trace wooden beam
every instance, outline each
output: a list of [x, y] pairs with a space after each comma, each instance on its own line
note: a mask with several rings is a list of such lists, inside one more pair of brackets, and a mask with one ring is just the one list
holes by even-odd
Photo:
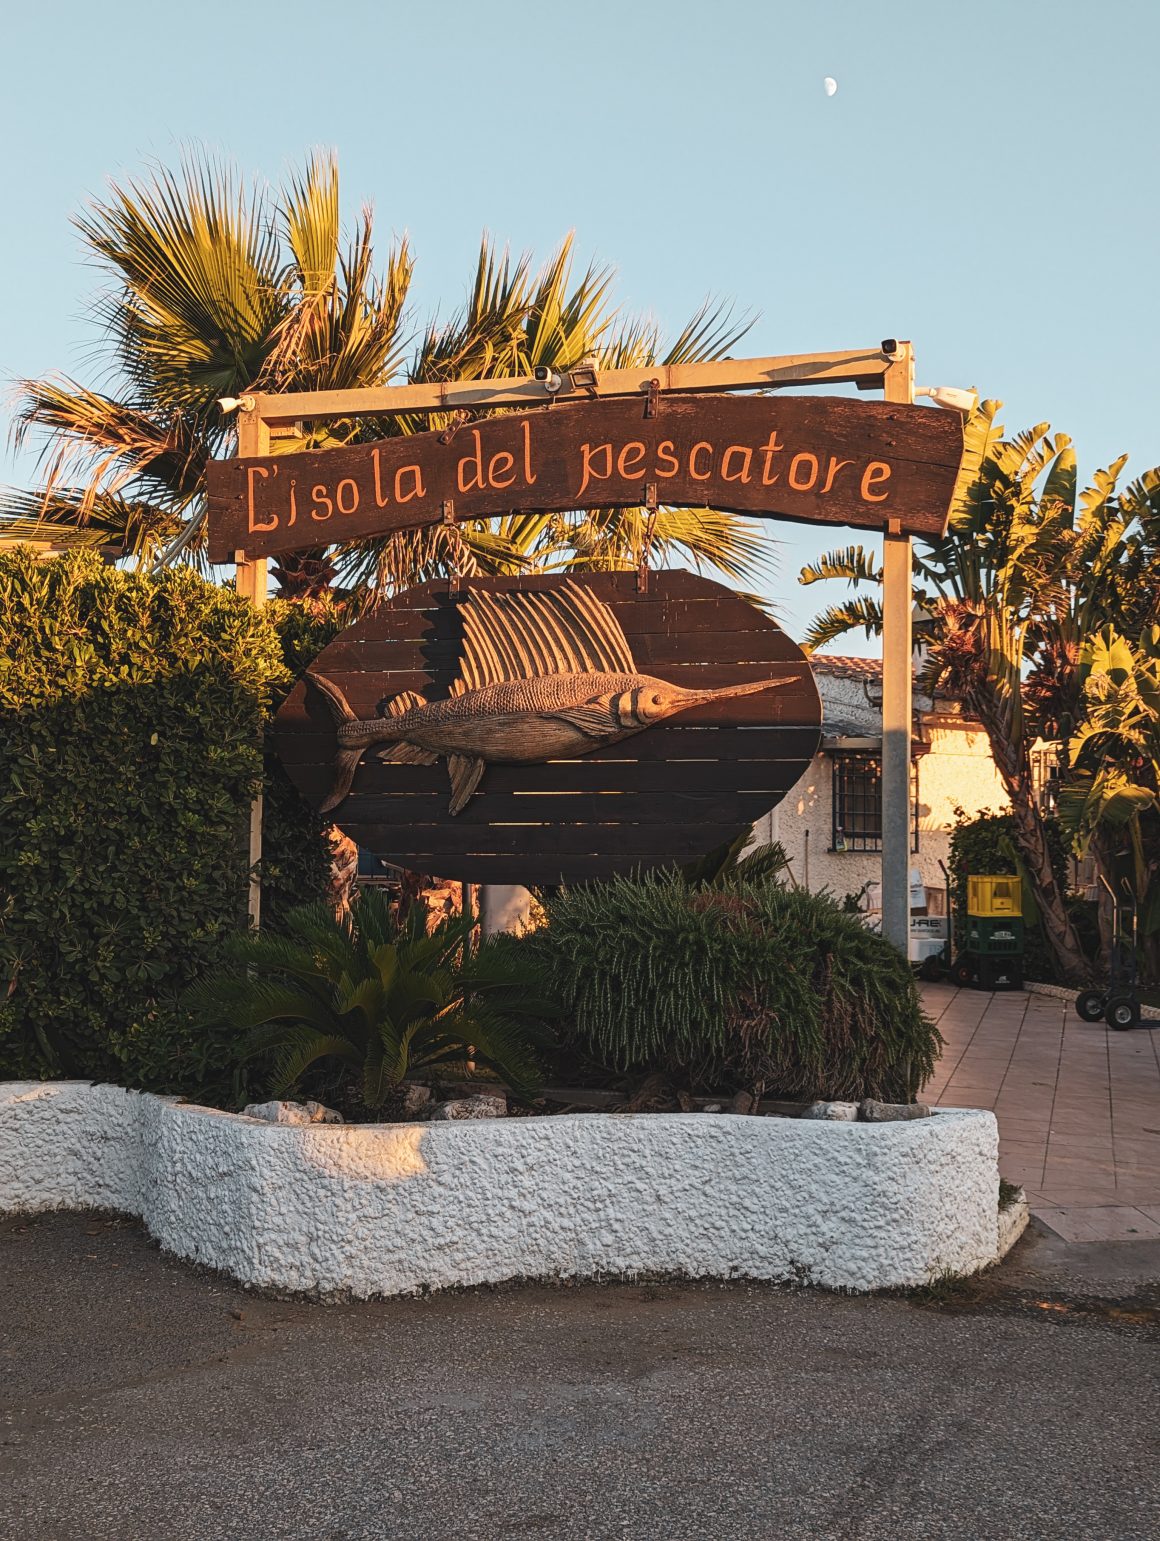
[[[912, 559], [910, 534], [903, 534], [898, 520], [889, 519], [884, 537], [883, 566], [883, 637], [882, 864], [881, 869], [883, 933], [908, 958], [910, 918], [909, 883], [912, 821], [910, 777], [912, 722]], [[908, 404], [913, 402], [914, 380], [913, 349], [909, 343], [898, 344], [898, 355], [884, 379], [886, 401]]]
[[[248, 895], [248, 913], [252, 927], [257, 931], [261, 920], [261, 884], [257, 869], [262, 857], [263, 797], [260, 791], [251, 804], [248, 828], [248, 853], [250, 872]], [[238, 593], [259, 609], [266, 603], [268, 583], [268, 559], [264, 557], [246, 559], [244, 552], [237, 552], [235, 584]], [[269, 453], [270, 435], [268, 427], [258, 413], [239, 414], [238, 431], [238, 455], [258, 457]]]
[[[658, 365], [595, 372], [595, 385], [574, 386], [568, 371], [560, 370], [562, 384], [554, 399], [558, 401], [636, 395], [647, 391], [654, 379], [662, 392], [708, 392], [735, 389], [776, 389], [792, 386], [852, 383], [867, 387], [881, 384], [895, 364], [879, 349], [782, 356], [676, 365]], [[524, 376], [480, 380], [465, 380], [364, 389], [273, 394], [251, 393], [244, 397], [239, 419], [256, 419], [267, 425], [349, 416], [417, 412], [442, 412], [474, 407], [543, 405], [553, 398], [543, 382]], [[239, 445], [239, 457], [248, 454]]]

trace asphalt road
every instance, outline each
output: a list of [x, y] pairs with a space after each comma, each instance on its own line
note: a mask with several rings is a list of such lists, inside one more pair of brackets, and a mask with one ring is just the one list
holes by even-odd
[[939, 1299], [856, 1298], [732, 1285], [533, 1287], [344, 1306], [264, 1300], [160, 1255], [133, 1222], [61, 1215], [0, 1224], [0, 1537], [32, 1541], [307, 1541], [543, 1538], [971, 1538], [1149, 1538], [1160, 1534], [1160, 1299], [1160, 1254], [1147, 1243], [1081, 1253], [1033, 1238], [987, 1283]]

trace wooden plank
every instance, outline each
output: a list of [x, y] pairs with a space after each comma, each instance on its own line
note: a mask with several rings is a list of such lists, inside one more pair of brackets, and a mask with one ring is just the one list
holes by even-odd
[[[734, 389], [769, 389], [794, 384], [851, 383], [869, 386], [879, 382], [890, 367], [890, 359], [879, 348], [670, 365], [660, 365], [597, 371], [593, 384], [574, 383], [569, 372], [562, 372], [558, 400], [640, 394], [655, 380], [663, 391], [701, 392]], [[339, 417], [434, 411], [453, 411], [461, 408], [543, 404], [550, 396], [543, 383], [525, 376], [314, 392], [251, 394], [245, 415], [255, 414], [267, 423], [324, 420]]]
[[497, 854], [449, 856], [445, 854], [406, 853], [404, 857], [393, 859], [391, 864], [442, 879], [469, 882], [506, 883], [551, 887], [566, 883], [570, 885], [604, 879], [618, 873], [678, 865], [684, 860], [664, 850], [635, 853], [629, 861], [612, 855], [507, 855]]
[[[808, 737], [793, 738], [803, 725], [790, 723], [783, 727], [769, 726], [730, 728], [710, 725], [700, 728], [658, 727], [615, 744], [602, 746], [581, 760], [546, 762], [550, 764], [615, 764], [624, 766], [623, 776], [635, 776], [641, 763], [708, 763], [725, 766], [738, 762], [789, 758], [788, 745], [819, 744], [820, 731], [807, 729]], [[335, 742], [333, 732], [312, 735], [308, 749], [291, 753], [281, 746], [278, 751], [289, 768], [299, 763], [330, 764], [333, 760]], [[510, 766], [511, 772], [532, 783], [545, 766]], [[510, 767], [492, 766], [495, 775], [506, 775]], [[280, 746], [283, 742], [278, 734], [274, 742]], [[371, 754], [366, 761], [379, 763]]]
[[534, 858], [607, 854], [612, 843], [618, 858], [663, 851], [670, 857], [692, 857], [733, 838], [748, 825], [748, 820], [723, 823], [702, 823], [693, 828], [648, 824], [550, 824], [534, 822], [504, 826], [491, 825], [464, 832], [447, 824], [404, 827], [368, 825], [360, 826], [363, 844], [382, 855], [403, 853], [411, 867], [424, 871], [423, 858], [466, 856], [486, 854], [513, 855], [526, 854]]
[[[767, 773], [745, 787], [722, 789], [719, 781], [714, 791], [682, 792], [675, 777], [672, 786], [652, 794], [613, 791], [584, 793], [571, 789], [545, 793], [497, 794], [485, 786], [452, 821], [459, 831], [526, 823], [555, 823], [564, 817], [571, 822], [608, 825], [717, 823], [758, 818], [775, 806], [797, 781], [796, 766], [787, 766], [781, 775]], [[450, 788], [445, 774], [441, 790], [407, 794], [352, 792], [344, 809], [344, 821], [361, 829], [382, 825], [414, 827], [439, 823], [447, 818]]]
[[408, 435], [323, 451], [211, 462], [207, 471], [210, 559], [226, 560], [239, 548], [254, 557], [426, 527], [442, 521], [487, 518], [512, 512], [640, 505], [650, 485], [665, 506], [704, 507], [814, 524], [876, 529], [895, 519], [906, 534], [942, 535], [962, 454], [962, 424], [959, 415], [906, 405], [825, 397], [687, 395], [664, 398], [652, 416], [645, 401], [616, 398], [490, 417], [456, 432]]
[[[481, 785], [486, 798], [565, 792], [625, 794], [627, 776], [631, 776], [631, 795], [653, 795], [683, 789], [693, 792], [719, 789], [731, 767], [731, 782], [741, 794], [783, 780], [810, 759], [820, 739], [816, 731], [792, 729], [774, 743], [774, 754], [756, 756], [750, 760], [709, 758], [701, 760], [627, 760], [591, 757], [531, 766], [490, 766]], [[405, 797], [430, 793], [446, 799], [447, 773], [444, 766], [382, 765], [372, 757], [356, 773], [351, 802], [364, 797]], [[324, 751], [325, 757], [313, 761], [287, 757], [287, 767], [293, 766], [294, 783], [304, 795], [322, 801], [333, 783], [333, 759]]]

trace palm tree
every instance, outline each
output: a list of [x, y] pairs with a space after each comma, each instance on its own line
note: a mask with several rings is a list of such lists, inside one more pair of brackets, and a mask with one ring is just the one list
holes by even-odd
[[[1043, 815], [1034, 794], [1029, 750], [1040, 734], [1060, 742], [1066, 767], [1069, 742], [1082, 720], [1084, 709], [1080, 664], [1085, 637], [1108, 620], [1138, 631], [1160, 618], [1160, 471], [1116, 491], [1124, 459], [1096, 477], [1093, 486], [1077, 497], [1076, 463], [1070, 441], [1042, 424], [1008, 441], [996, 421], [1000, 403], [985, 401], [966, 424], [966, 455], [946, 537], [914, 547], [915, 601], [926, 617], [919, 628], [930, 646], [924, 685], [929, 692], [941, 686], [954, 692], [982, 722], [1015, 819], [1019, 849], [1038, 902], [1048, 942], [1063, 978], [1082, 980], [1087, 966], [1052, 869]], [[873, 595], [859, 595], [850, 603], [830, 607], [814, 620], [806, 644], [813, 649], [859, 626], [869, 635], [881, 632], [881, 605]], [[856, 587], [882, 583], [877, 558], [856, 546], [825, 556], [801, 571], [804, 584], [839, 576]]]
[[[111, 545], [148, 564], [201, 559], [206, 462], [233, 451], [235, 428], [218, 407], [219, 398], [246, 393], [374, 387], [399, 378], [422, 381], [529, 373], [539, 363], [568, 367], [589, 356], [606, 367], [715, 358], [726, 354], [747, 328], [722, 307], [706, 303], [668, 347], [651, 324], [622, 317], [611, 302], [612, 272], [593, 266], [573, 279], [571, 237], [536, 271], [527, 257], [514, 260], [483, 238], [466, 305], [447, 322], [431, 322], [412, 346], [407, 301], [414, 264], [406, 240], [391, 244], [382, 273], [376, 270], [371, 213], [365, 208], [351, 238], [342, 240], [337, 163], [317, 153], [282, 190], [243, 186], [235, 174], [202, 158], [113, 189], [76, 221], [86, 245], [112, 282], [94, 310], [108, 346], [105, 389], [54, 376], [25, 382], [14, 436], [43, 435], [41, 486], [0, 497], [0, 537]], [[442, 572], [502, 572], [554, 566], [624, 567], [637, 564], [648, 534], [658, 564], [678, 555], [741, 579], [759, 573], [769, 544], [745, 519], [713, 511], [659, 510], [651, 528], [644, 510], [618, 509], [573, 516], [528, 516], [411, 533], [283, 557], [274, 570], [285, 595], [310, 595], [334, 581], [374, 596]], [[423, 416], [310, 424], [305, 438], [275, 441], [276, 453], [446, 426], [445, 418]]]

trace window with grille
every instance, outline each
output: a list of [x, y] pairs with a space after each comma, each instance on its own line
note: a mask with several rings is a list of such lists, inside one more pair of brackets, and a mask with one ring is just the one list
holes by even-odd
[[[832, 851], [880, 851], [882, 847], [882, 797], [881, 756], [875, 753], [836, 753], [832, 757]], [[912, 851], [918, 851], [918, 763], [911, 761]]]

